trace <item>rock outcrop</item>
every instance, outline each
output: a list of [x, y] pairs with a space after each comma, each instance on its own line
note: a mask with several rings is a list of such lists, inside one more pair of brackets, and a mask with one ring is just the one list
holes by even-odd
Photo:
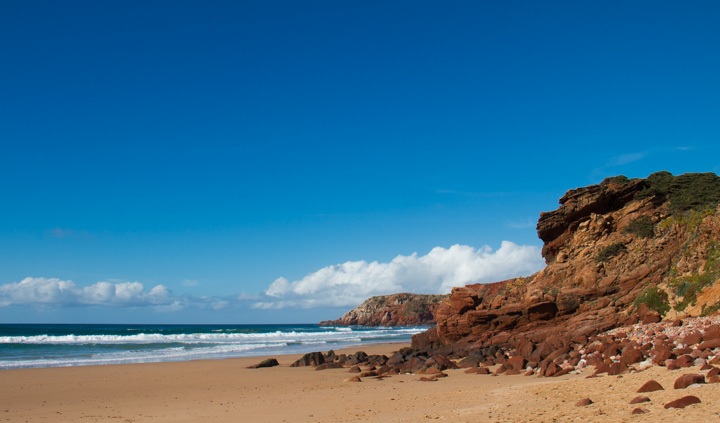
[[662, 317], [673, 318], [711, 314], [720, 308], [720, 296], [707, 293], [720, 293], [720, 216], [717, 199], [720, 195], [720, 178], [713, 174], [688, 174], [675, 177], [666, 172], [660, 172], [645, 179], [609, 178], [600, 184], [568, 191], [561, 199], [557, 210], [541, 214], [536, 230], [544, 245], [542, 252], [548, 267], [534, 275], [488, 284], [477, 284], [453, 289], [449, 298], [441, 303], [436, 312], [437, 327], [413, 337], [413, 348], [439, 350], [446, 354], [492, 358], [500, 351], [536, 363], [547, 363], [585, 343], [592, 336], [625, 324], [658, 322]]
[[449, 297], [445, 295], [426, 295], [402, 293], [398, 294], [371, 297], [362, 304], [344, 314], [341, 319], [320, 322], [321, 325], [341, 325], [345, 326], [352, 325], [375, 326], [422, 326], [435, 324], [434, 314], [439, 304]]

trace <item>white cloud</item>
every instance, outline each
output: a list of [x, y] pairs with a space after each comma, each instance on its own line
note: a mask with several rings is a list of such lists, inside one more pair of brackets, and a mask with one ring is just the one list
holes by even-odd
[[399, 255], [388, 263], [358, 261], [328, 266], [295, 281], [280, 277], [271, 284], [265, 292], [269, 301], [256, 302], [252, 307], [262, 309], [329, 307], [352, 307], [361, 303], [370, 296], [403, 292], [422, 293], [448, 293], [452, 287], [475, 283], [486, 283], [534, 273], [544, 266], [539, 247], [520, 246], [508, 241], [503, 241], [499, 250], [493, 251], [488, 245], [478, 249], [464, 245], [454, 245], [450, 248], [436, 247], [423, 257], [415, 253], [408, 256]]
[[125, 282], [117, 283], [101, 281], [86, 287], [77, 287], [74, 282], [55, 278], [36, 278], [28, 277], [19, 282], [0, 285], [0, 306], [19, 305], [43, 305], [66, 306], [98, 305], [107, 306], [166, 306], [171, 305], [176, 301], [168, 288], [162, 285], [158, 285], [147, 291], [140, 282]]
[[609, 165], [610, 166], [620, 166], [634, 162], [645, 158], [648, 154], [648, 152], [638, 152], [636, 153], [632, 153], [624, 154], [614, 157]]

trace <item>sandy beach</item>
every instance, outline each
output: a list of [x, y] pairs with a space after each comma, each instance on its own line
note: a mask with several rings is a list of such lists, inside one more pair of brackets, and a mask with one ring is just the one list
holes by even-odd
[[[413, 422], [431, 420], [459, 422], [495, 421], [500, 422], [643, 421], [720, 420], [720, 384], [709, 384], [682, 390], [673, 390], [673, 382], [682, 374], [699, 372], [698, 367], [672, 371], [656, 366], [643, 372], [586, 379], [591, 372], [554, 378], [465, 374], [462, 369], [444, 371], [449, 376], [433, 382], [420, 381], [421, 375], [406, 374], [383, 378], [365, 378], [359, 383], [343, 382], [351, 375], [346, 368], [317, 371], [311, 367], [289, 368], [298, 355], [276, 356], [281, 366], [257, 369], [245, 368], [261, 361], [261, 357], [181, 362], [8, 370], [0, 371], [0, 421], [23, 422], [189, 422], [203, 421], [222, 422]], [[666, 390], [644, 394], [652, 401], [635, 405], [628, 404], [639, 387], [651, 378], [661, 383]], [[664, 410], [663, 404], [686, 395], [696, 395], [703, 402], [680, 410]], [[384, 344], [341, 351], [350, 352], [362, 350], [370, 354], [389, 354], [404, 345]], [[583, 408], [574, 405], [586, 396], [595, 403]], [[639, 407], [648, 410], [648, 414], [632, 415], [632, 410]]]

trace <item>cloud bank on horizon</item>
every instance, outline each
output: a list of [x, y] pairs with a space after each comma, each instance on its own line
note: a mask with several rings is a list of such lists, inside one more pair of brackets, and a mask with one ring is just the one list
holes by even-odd
[[475, 283], [488, 283], [531, 274], [546, 266], [537, 246], [521, 246], [509, 241], [503, 241], [500, 248], [495, 251], [487, 245], [478, 249], [465, 245], [454, 245], [449, 248], [435, 247], [427, 255], [419, 256], [415, 253], [409, 256], [399, 255], [387, 263], [355, 261], [325, 267], [300, 279], [292, 282], [282, 277], [274, 281], [265, 292], [269, 300], [257, 302], [252, 307], [262, 309], [332, 307], [355, 307], [371, 296], [407, 292], [429, 294], [440, 294], [449, 293], [452, 287]]
[[478, 249], [465, 245], [454, 245], [449, 248], [435, 247], [425, 255], [399, 255], [387, 263], [360, 261], [352, 261], [325, 267], [292, 282], [283, 277], [277, 279], [260, 295], [239, 294], [225, 297], [177, 296], [165, 285], [157, 285], [147, 290], [141, 282], [100, 282], [84, 287], [77, 286], [73, 281], [55, 278], [27, 277], [19, 282], [0, 285], [0, 307], [15, 306], [28, 306], [46, 308], [94, 306], [121, 307], [153, 307], [158, 311], [176, 311], [189, 307], [220, 309], [235, 306], [249, 306], [254, 309], [308, 308], [335, 307], [355, 307], [371, 296], [407, 292], [433, 294], [449, 292], [452, 287], [473, 283], [486, 283], [534, 273], [545, 266], [538, 247], [518, 245], [505, 240], [495, 252], [489, 245]]
[[162, 285], [158, 285], [146, 291], [141, 282], [126, 282], [116, 283], [101, 281], [87, 287], [78, 287], [73, 281], [54, 278], [41, 278], [27, 277], [19, 282], [0, 285], [0, 306], [19, 305], [29, 305], [71, 307], [96, 305], [103, 306], [150, 306], [176, 308], [180, 305], [168, 288]]

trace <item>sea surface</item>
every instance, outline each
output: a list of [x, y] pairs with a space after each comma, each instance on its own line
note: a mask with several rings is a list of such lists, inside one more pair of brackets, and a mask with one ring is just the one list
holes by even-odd
[[129, 325], [107, 324], [0, 324], [0, 369], [76, 366], [109, 364], [157, 362], [303, 353], [389, 342], [409, 342], [413, 334], [423, 331], [426, 327], [348, 327], [320, 326], [312, 324], [268, 325]]

